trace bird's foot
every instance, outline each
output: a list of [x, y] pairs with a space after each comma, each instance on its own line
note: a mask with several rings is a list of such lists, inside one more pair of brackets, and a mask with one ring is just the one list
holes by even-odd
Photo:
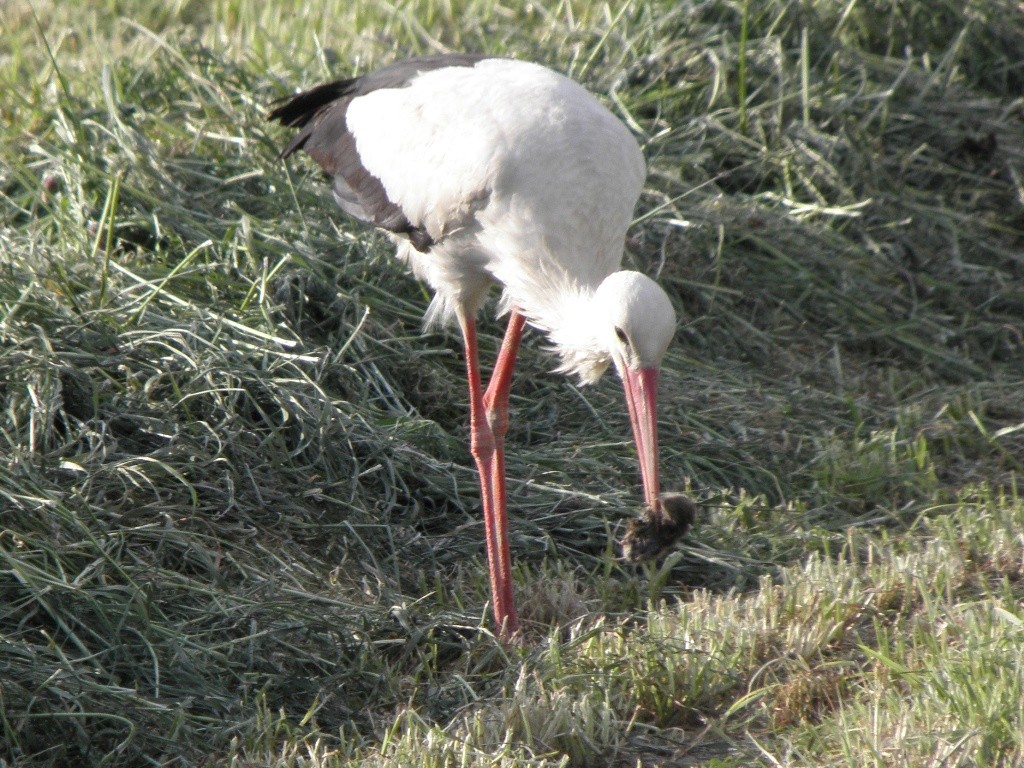
[[620, 544], [623, 560], [634, 563], [654, 558], [670, 547], [691, 528], [696, 519], [698, 508], [694, 502], [680, 494], [662, 494], [655, 506], [646, 506], [638, 517], [628, 522], [625, 534]]

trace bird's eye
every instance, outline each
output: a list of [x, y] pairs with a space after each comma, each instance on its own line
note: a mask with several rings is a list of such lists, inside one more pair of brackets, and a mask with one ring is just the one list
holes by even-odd
[[629, 339], [625, 331], [620, 327], [615, 327], [615, 333], [618, 339], [622, 344], [628, 348], [630, 345]]

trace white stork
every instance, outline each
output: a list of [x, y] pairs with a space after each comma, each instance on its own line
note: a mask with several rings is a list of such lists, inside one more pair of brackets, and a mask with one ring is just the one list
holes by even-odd
[[[613, 363], [623, 381], [649, 513], [656, 526], [681, 511], [678, 498], [660, 497], [656, 421], [657, 371], [675, 330], [675, 314], [666, 293], [647, 275], [620, 269], [625, 234], [646, 176], [640, 147], [622, 123], [578, 83], [535, 63], [476, 55], [438, 55], [403, 61], [362, 76], [320, 85], [277, 106], [268, 118], [301, 129], [281, 154], [285, 158], [301, 148], [333, 178], [334, 199], [347, 214], [389, 232], [403, 261], [435, 290], [425, 325], [457, 322], [463, 334], [470, 393], [471, 451], [479, 471], [494, 613], [499, 634], [508, 638], [520, 628], [513, 597], [508, 536], [504, 451], [511, 377], [524, 323], [543, 331], [560, 361], [558, 370], [591, 384]], [[508, 326], [489, 384], [482, 389], [474, 318], [494, 284], [501, 286], [500, 311], [508, 316]], [[639, 535], [638, 555], [661, 548]]]

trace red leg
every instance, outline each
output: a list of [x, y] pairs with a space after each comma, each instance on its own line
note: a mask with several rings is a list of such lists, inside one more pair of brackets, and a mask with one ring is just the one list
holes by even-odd
[[[514, 310], [510, 315], [506, 331], [490, 382], [484, 397], [484, 403], [488, 410], [488, 417], [492, 419], [496, 417], [502, 418], [500, 426], [502, 438], [507, 431], [507, 419], [509, 392], [513, 370], [526, 318]], [[492, 428], [498, 429], [492, 421]]]
[[[473, 318], [461, 318], [461, 324], [464, 338], [470, 398], [471, 450], [479, 471], [494, 615], [499, 635], [503, 637], [510, 637], [520, 628], [513, 600], [510, 556], [508, 544], [508, 525], [504, 497], [504, 477], [502, 452], [496, 451], [496, 440], [482, 390], [475, 324]], [[508, 372], [502, 378], [510, 378], [512, 365], [508, 365]], [[498, 488], [495, 488], [495, 477], [499, 479]], [[505, 396], [507, 412], [507, 385]]]
[[507, 623], [509, 635], [514, 634], [518, 630], [519, 624], [512, 593], [511, 560], [508, 536], [508, 520], [504, 447], [508, 424], [509, 391], [515, 362], [525, 320], [517, 311], [510, 315], [505, 336], [487, 389], [482, 398], [488, 424], [491, 428], [494, 450], [491, 467], [491, 505], [494, 524], [488, 535], [491, 540], [488, 545], [498, 556], [498, 572], [509, 574], [505, 584], [508, 591], [503, 597], [508, 606]]

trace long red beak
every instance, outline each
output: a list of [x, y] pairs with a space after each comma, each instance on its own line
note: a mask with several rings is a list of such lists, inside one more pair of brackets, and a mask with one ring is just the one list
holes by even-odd
[[652, 367], [636, 370], [624, 367], [623, 378], [624, 388], [638, 454], [646, 502], [653, 508], [657, 507], [660, 489], [658, 465], [657, 413], [656, 405], [658, 369]]

